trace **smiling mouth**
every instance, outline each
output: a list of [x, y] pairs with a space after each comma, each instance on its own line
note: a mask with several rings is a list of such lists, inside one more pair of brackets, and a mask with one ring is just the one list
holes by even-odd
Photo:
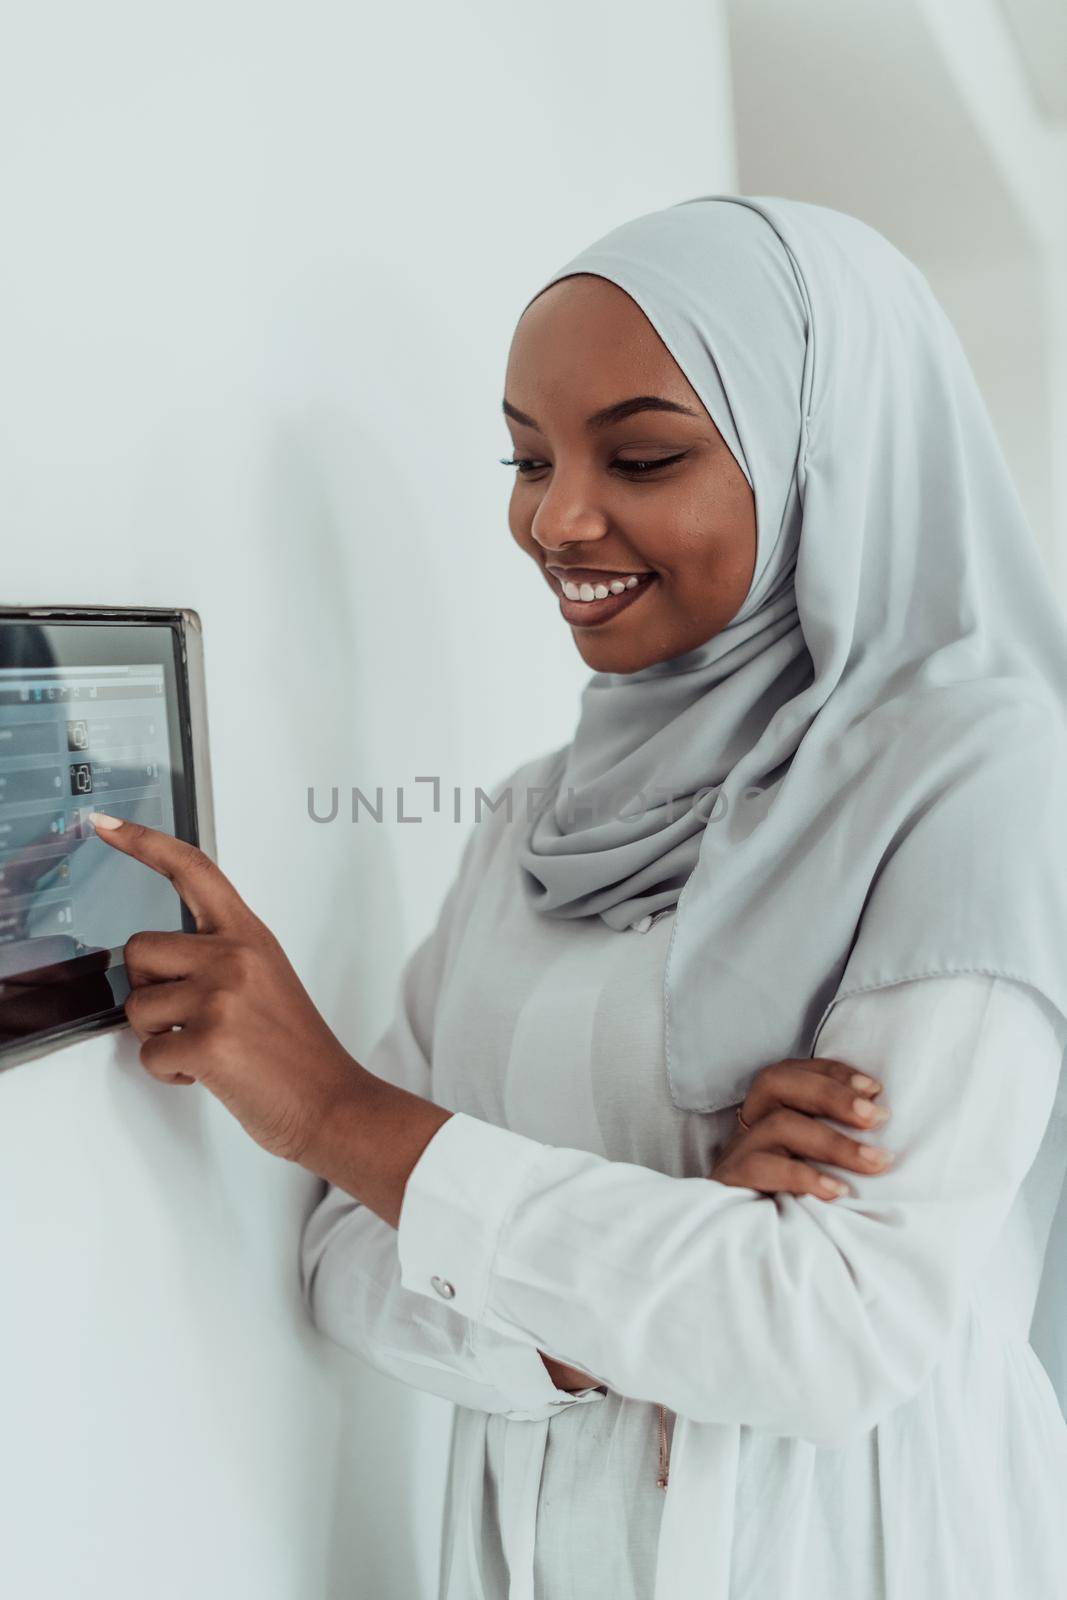
[[608, 621], [633, 604], [657, 581], [657, 574], [650, 571], [636, 572], [612, 572], [578, 568], [566, 569], [557, 567], [545, 569], [552, 575], [554, 586], [560, 596], [560, 613], [568, 623], [577, 626], [589, 626]]

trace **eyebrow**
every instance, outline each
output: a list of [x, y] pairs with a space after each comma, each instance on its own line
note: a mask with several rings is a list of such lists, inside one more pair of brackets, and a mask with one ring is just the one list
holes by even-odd
[[[637, 413], [648, 410], [681, 414], [700, 418], [700, 413], [687, 406], [653, 395], [639, 395], [610, 405], [596, 412], [586, 419], [586, 427], [590, 430], [602, 429], [624, 420]], [[518, 423], [541, 432], [539, 425], [535, 420], [515, 407], [505, 398], [502, 405], [504, 415]]]

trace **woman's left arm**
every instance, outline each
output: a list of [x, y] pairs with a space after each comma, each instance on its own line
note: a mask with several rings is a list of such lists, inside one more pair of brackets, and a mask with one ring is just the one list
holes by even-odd
[[739, 1424], [836, 1448], [863, 1434], [923, 1387], [966, 1308], [974, 1283], [1040, 1146], [1057, 1093], [1067, 1024], [1035, 991], [1007, 979], [971, 974], [915, 980], [843, 999], [833, 1008], [820, 1036], [818, 1055], [847, 1062], [881, 1079], [891, 1116], [879, 1136], [896, 1154], [894, 1166], [870, 1176], [830, 1167], [854, 1192], [830, 1204], [809, 1195], [764, 1194], [699, 1177], [680, 1179], [582, 1151], [549, 1146], [459, 1113], [433, 1137], [408, 1181], [397, 1237], [403, 1283], [430, 1298], [449, 1284], [453, 1304], [492, 1329], [524, 1334], [549, 1352], [557, 1351], [625, 1396], [663, 1403], [682, 1416], [708, 1423]]

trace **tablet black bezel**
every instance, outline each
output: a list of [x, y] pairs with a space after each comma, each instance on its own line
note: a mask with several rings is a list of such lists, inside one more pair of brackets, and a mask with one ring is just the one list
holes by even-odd
[[[61, 628], [69, 641], [74, 637], [68, 630], [164, 629], [169, 636], [168, 662], [172, 673], [178, 724], [170, 730], [172, 764], [171, 781], [176, 836], [198, 845], [214, 856], [202, 649], [202, 630], [198, 614], [188, 609], [37, 606], [33, 607], [0, 607], [0, 639], [7, 626], [18, 625], [39, 629]], [[125, 1025], [124, 1000], [130, 989], [121, 950], [112, 952], [105, 975], [113, 997], [111, 1006], [0, 1044], [0, 1071], [77, 1040]], [[83, 647], [58, 665], [107, 665], [109, 651], [89, 644], [93, 633], [88, 631], [78, 643]], [[195, 931], [195, 920], [183, 902], [181, 923], [186, 931]], [[131, 655], [133, 632], [120, 642], [126, 654]], [[0, 665], [6, 665], [6, 652], [0, 649]]]

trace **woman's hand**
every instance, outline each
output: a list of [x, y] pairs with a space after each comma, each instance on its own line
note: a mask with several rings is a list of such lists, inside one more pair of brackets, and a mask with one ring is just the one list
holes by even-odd
[[[822, 1198], [835, 1198], [848, 1187], [809, 1163], [819, 1161], [870, 1174], [886, 1170], [893, 1158], [869, 1161], [864, 1154], [877, 1148], [827, 1126], [824, 1118], [869, 1129], [883, 1123], [889, 1115], [887, 1108], [872, 1103], [883, 1087], [875, 1079], [848, 1064], [825, 1058], [783, 1060], [763, 1068], [756, 1075], [740, 1109], [749, 1129], [740, 1126], [721, 1151], [709, 1176], [718, 1182], [770, 1192], [812, 1193]], [[557, 1388], [569, 1390], [596, 1385], [599, 1379], [540, 1354]]]
[[774, 1193], [785, 1192], [835, 1198], [848, 1191], [848, 1186], [811, 1165], [815, 1160], [869, 1174], [885, 1171], [894, 1157], [888, 1150], [872, 1161], [877, 1148], [828, 1126], [824, 1118], [869, 1129], [886, 1121], [889, 1110], [872, 1102], [882, 1087], [875, 1079], [842, 1062], [824, 1058], [782, 1060], [758, 1071], [740, 1109], [749, 1130], [740, 1126], [718, 1156], [709, 1176], [720, 1182]]
[[126, 942], [124, 956], [132, 990], [125, 1003], [126, 1018], [142, 1043], [140, 1061], [153, 1076], [171, 1084], [201, 1083], [229, 1108], [254, 1140], [271, 1153], [298, 1163], [334, 1105], [340, 1104], [362, 1070], [327, 1027], [271, 931], [253, 914], [221, 870], [204, 852], [161, 831], [128, 821], [110, 827], [99, 817], [97, 835], [113, 848], [138, 859], [170, 880], [196, 920], [197, 932], [137, 932]]
[[563, 1390], [572, 1391], [592, 1387], [600, 1387], [601, 1380], [586, 1373], [583, 1370], [559, 1361], [549, 1356], [543, 1351], [539, 1351], [543, 1363], [556, 1387]]

